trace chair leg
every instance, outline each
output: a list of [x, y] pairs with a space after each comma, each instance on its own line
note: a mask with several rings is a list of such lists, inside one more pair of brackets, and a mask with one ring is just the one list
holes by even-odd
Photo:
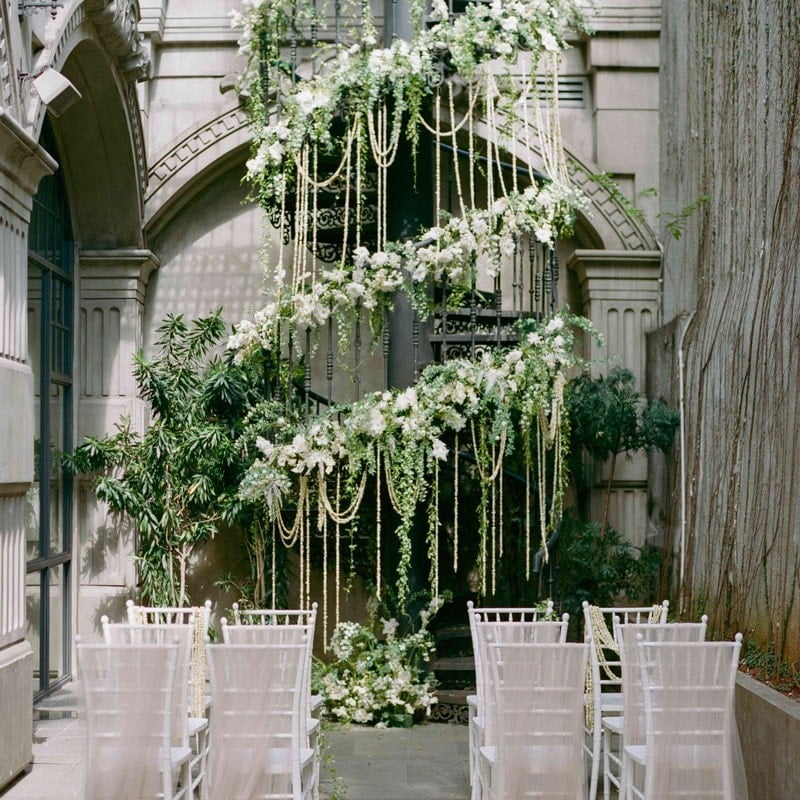
[[592, 762], [589, 795], [589, 800], [596, 800], [599, 775], [601, 740], [601, 717], [596, 709], [593, 722], [592, 743]]

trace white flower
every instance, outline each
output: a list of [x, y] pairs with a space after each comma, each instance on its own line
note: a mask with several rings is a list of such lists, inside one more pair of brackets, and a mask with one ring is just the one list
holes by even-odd
[[544, 330], [548, 333], [552, 333], [556, 331], [561, 330], [564, 326], [564, 322], [563, 318], [557, 316], [549, 320]]
[[403, 411], [417, 408], [417, 393], [414, 387], [410, 387], [398, 395], [395, 401], [395, 411]]
[[537, 32], [541, 39], [543, 47], [547, 50], [553, 52], [557, 52], [561, 49], [556, 39], [551, 32], [543, 28], [536, 28]]
[[444, 462], [446, 460], [448, 453], [448, 449], [444, 442], [437, 438], [432, 439], [432, 453], [433, 457]]
[[449, 11], [448, 4], [443, 0], [433, 0], [430, 16], [432, 20], [446, 20], [449, 16]]
[[396, 633], [399, 623], [396, 618], [391, 618], [388, 620], [382, 617], [381, 621], [384, 623], [382, 631], [383, 635], [387, 637], [387, 639], [393, 639]]

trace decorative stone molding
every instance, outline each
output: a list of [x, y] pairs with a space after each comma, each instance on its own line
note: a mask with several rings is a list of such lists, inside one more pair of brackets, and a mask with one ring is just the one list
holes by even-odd
[[44, 175], [52, 174], [57, 167], [57, 163], [23, 128], [5, 109], [0, 108], [0, 174], [22, 192], [15, 193], [19, 196], [21, 208], [28, 210], [21, 218], [27, 224], [32, 204], [32, 198], [36, 191], [39, 182]]
[[602, 360], [618, 355], [622, 357], [622, 365], [632, 370], [641, 384], [645, 374], [645, 334], [659, 326], [661, 276], [660, 251], [636, 251], [576, 250], [570, 258], [567, 267], [575, 272], [581, 287], [584, 315], [589, 317], [596, 327], [604, 336], [603, 346], [598, 349], [595, 344], [589, 357]]
[[[633, 217], [620, 201], [620, 198], [593, 177], [603, 172], [597, 165], [579, 158], [565, 147], [565, 154], [570, 175], [573, 181], [583, 192], [590, 202], [588, 210], [578, 212], [578, 228], [589, 228], [593, 234], [587, 238], [596, 240], [591, 243], [605, 250], [626, 250], [653, 251], [658, 248], [656, 235], [645, 220]], [[540, 148], [526, 141], [519, 132], [513, 146], [521, 164], [533, 163], [535, 169], [542, 161]], [[474, 126], [475, 134], [485, 139], [490, 130], [482, 121]], [[506, 148], [509, 143], [505, 140], [498, 143], [501, 148]], [[456, 122], [461, 121], [457, 113]]]
[[[640, 389], [644, 386], [646, 359], [646, 345], [645, 334], [659, 326], [661, 277], [660, 250], [582, 250], [578, 249], [570, 258], [567, 265], [577, 276], [581, 289], [584, 316], [589, 318], [605, 339], [599, 349], [589, 336], [585, 341], [585, 356], [602, 365], [603, 373], [617, 365], [633, 370]], [[610, 523], [635, 545], [643, 546], [647, 527], [647, 462], [642, 456], [631, 459], [618, 459], [609, 510]], [[597, 465], [595, 490], [592, 497], [593, 514], [597, 519], [602, 513], [603, 492], [608, 475], [606, 468]]]
[[143, 304], [147, 283], [159, 264], [157, 257], [149, 250], [135, 250], [96, 251], [82, 251], [79, 256], [81, 280], [81, 299], [107, 299], [134, 300]]
[[11, 40], [9, 34], [9, 3], [0, 3], [0, 106], [18, 118], [20, 110], [19, 101], [19, 88], [16, 78], [11, 49]]
[[0, 649], [24, 637], [24, 629], [26, 620], [25, 593], [18, 590], [24, 585], [26, 570], [26, 542], [25, 521], [28, 516], [27, 501], [24, 495], [14, 497], [0, 496]]
[[134, 353], [143, 346], [143, 309], [147, 282], [160, 263], [149, 250], [120, 250], [116, 251], [83, 251], [79, 257], [81, 280], [79, 323], [79, 339], [83, 356], [79, 365], [80, 396], [78, 422], [79, 438], [88, 435], [101, 435], [111, 431], [121, 415], [126, 414], [131, 417], [137, 429], [143, 430], [146, 416], [146, 407], [136, 396], [136, 386], [132, 374]]
[[589, 17], [592, 27], [597, 33], [614, 32], [659, 32], [661, 25], [661, 0], [619, 0], [615, 2], [608, 0], [602, 0], [597, 5], [595, 10]]
[[148, 198], [154, 194], [178, 171], [190, 161], [222, 139], [247, 127], [249, 120], [247, 113], [244, 108], [238, 107], [224, 113], [199, 127], [183, 133], [178, 140], [156, 157], [149, 173]]
[[130, 80], [143, 80], [149, 78], [150, 58], [143, 44], [143, 36], [137, 28], [140, 15], [138, 0], [83, 0], [87, 15], [97, 30], [99, 36], [108, 50], [117, 57], [121, 73]]
[[[138, 171], [138, 181], [143, 196], [146, 180], [146, 157], [140, 110], [134, 84], [149, 77], [151, 66], [149, 54], [144, 44], [144, 36], [137, 30], [138, 14], [138, 3], [133, 0], [85, 0], [66, 9], [67, 16], [62, 22], [59, 14], [59, 27], [48, 36], [43, 49], [37, 55], [31, 71], [50, 65], [60, 71], [78, 43], [87, 40], [99, 42], [116, 58], [120, 74], [128, 83], [122, 86], [121, 101], [125, 107], [134, 147]], [[28, 129], [34, 136], [38, 136], [42, 126], [46, 108], [34, 93], [28, 101]]]
[[152, 42], [161, 43], [164, 34], [166, 18], [166, 4], [167, 0], [141, 0], [140, 5], [140, 16], [138, 27], [139, 31], [149, 38]]
[[620, 239], [621, 246], [626, 250], [652, 251], [657, 249], [657, 241], [655, 233], [643, 219], [636, 219], [624, 208], [619, 198], [610, 192], [608, 188], [597, 182], [592, 176], [598, 174], [601, 170], [568, 154], [568, 166], [572, 180], [583, 192], [590, 201], [591, 208], [588, 223], [593, 225], [592, 214], [597, 215], [604, 219]]
[[229, 163], [231, 159], [244, 156], [249, 143], [249, 118], [243, 107], [237, 107], [223, 113], [199, 126], [185, 131], [155, 158], [150, 169], [148, 188], [145, 200], [145, 226], [152, 236], [163, 225], [169, 209], [178, 198], [188, 199], [191, 195], [191, 186], [202, 186], [202, 180], [197, 180], [200, 176], [212, 174], [216, 165]]

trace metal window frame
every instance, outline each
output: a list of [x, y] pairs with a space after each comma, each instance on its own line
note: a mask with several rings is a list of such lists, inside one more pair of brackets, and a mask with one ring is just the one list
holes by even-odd
[[[54, 451], [51, 447], [50, 391], [55, 385], [61, 390], [62, 425], [60, 441], [52, 443], [56, 450], [71, 451], [74, 438], [73, 401], [75, 333], [75, 246], [72, 238], [67, 191], [61, 173], [43, 178], [33, 204], [29, 242], [28, 263], [38, 269], [40, 277], [39, 364], [40, 409], [39, 414], [39, 524], [38, 555], [26, 562], [26, 574], [39, 573], [39, 686], [34, 692], [34, 702], [69, 681], [71, 666], [70, 636], [72, 625], [71, 583], [72, 579], [72, 555], [73, 477], [54, 463]], [[62, 569], [60, 584], [62, 653], [57, 678], [50, 678], [50, 638], [52, 631], [51, 607], [52, 569]], [[54, 467], [60, 471], [60, 549], [51, 549], [51, 471]], [[53, 284], [57, 281], [65, 292], [60, 316], [55, 313]], [[64, 341], [58, 364], [53, 364], [54, 340], [58, 336]], [[51, 152], [56, 152], [54, 139], [47, 129], [43, 133], [43, 145]]]

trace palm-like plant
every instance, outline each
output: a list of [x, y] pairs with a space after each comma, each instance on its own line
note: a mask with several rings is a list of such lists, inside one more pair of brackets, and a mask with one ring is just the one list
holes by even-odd
[[132, 429], [130, 418], [123, 418], [116, 427], [116, 433], [103, 438], [91, 438], [64, 459], [74, 472], [95, 473], [94, 492], [114, 511], [129, 516], [139, 532], [138, 556], [144, 602], [157, 605], [184, 605], [188, 600], [186, 582], [188, 563], [197, 546], [214, 536], [223, 522], [234, 522], [242, 509], [236, 497], [242, 466], [236, 441], [246, 409], [255, 402], [253, 377], [226, 359], [210, 355], [226, 331], [220, 310], [187, 324], [182, 315], [169, 315], [160, 327], [154, 355], [147, 359], [142, 352], [136, 353], [134, 373], [139, 393], [151, 406], [151, 423], [143, 435]]

